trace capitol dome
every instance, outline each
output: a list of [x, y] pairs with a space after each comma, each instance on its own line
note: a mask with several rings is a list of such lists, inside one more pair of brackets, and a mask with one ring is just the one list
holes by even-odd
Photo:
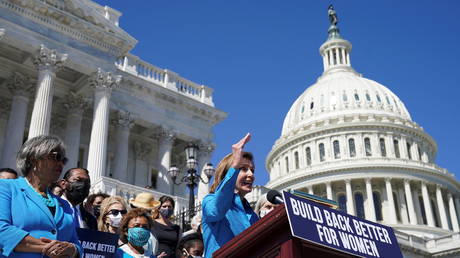
[[394, 93], [384, 86], [372, 80], [364, 78], [355, 72], [346, 71], [339, 71], [320, 77], [316, 83], [311, 86], [296, 100], [287, 114], [283, 124], [282, 135], [288, 135], [291, 130], [319, 121], [329, 118], [345, 116], [352, 116], [356, 114], [363, 114], [379, 116], [386, 116], [404, 120], [411, 120], [410, 115], [403, 103]]
[[442, 252], [460, 256], [460, 184], [450, 172], [435, 163], [437, 145], [433, 138], [419, 125], [413, 121], [403, 102], [388, 88], [372, 80], [364, 78], [352, 68], [350, 56], [352, 44], [340, 36], [334, 9], [328, 9], [331, 23], [326, 42], [319, 48], [323, 61], [324, 71], [315, 84], [307, 88], [294, 103], [285, 117], [281, 135], [275, 142], [266, 159], [266, 168], [269, 174], [269, 181], [265, 186], [270, 189], [283, 190], [298, 190], [336, 201], [340, 210], [352, 215], [393, 227], [404, 255], [408, 257], [430, 257], [435, 254], [443, 258]]

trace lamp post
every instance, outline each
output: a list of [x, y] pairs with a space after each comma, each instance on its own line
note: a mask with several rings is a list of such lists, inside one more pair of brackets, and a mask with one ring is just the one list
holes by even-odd
[[195, 207], [195, 197], [194, 190], [200, 180], [204, 183], [209, 183], [210, 178], [214, 175], [215, 170], [211, 163], [207, 163], [204, 168], [203, 171], [207, 177], [207, 180], [203, 180], [201, 176], [198, 174], [197, 169], [198, 163], [196, 159], [198, 150], [197, 146], [193, 144], [188, 144], [185, 149], [186, 157], [186, 166], [187, 170], [185, 175], [177, 183], [177, 180], [180, 175], [180, 169], [173, 164], [168, 171], [171, 177], [174, 184], [177, 185], [184, 183], [188, 186], [189, 190], [189, 216], [190, 222], [194, 215]]

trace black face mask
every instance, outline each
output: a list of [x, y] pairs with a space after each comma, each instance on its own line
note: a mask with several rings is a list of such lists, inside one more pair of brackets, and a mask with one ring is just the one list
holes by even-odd
[[84, 180], [86, 181], [81, 181], [69, 182], [69, 186], [66, 190], [66, 196], [69, 201], [73, 204], [78, 204], [82, 203], [85, 198], [89, 195], [89, 191], [91, 186], [89, 180]]
[[93, 213], [96, 218], [98, 218], [100, 215], [100, 205], [94, 205], [93, 208]]

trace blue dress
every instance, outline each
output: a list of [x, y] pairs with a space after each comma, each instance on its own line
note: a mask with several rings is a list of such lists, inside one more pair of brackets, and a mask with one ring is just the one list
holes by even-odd
[[0, 180], [0, 257], [42, 257], [41, 253], [34, 253], [14, 252], [14, 248], [18, 245], [23, 238], [29, 235], [37, 239], [42, 237], [54, 240], [64, 241], [73, 243], [77, 248], [81, 257], [83, 256], [82, 249], [78, 240], [72, 215], [72, 210], [68, 203], [62, 199], [53, 195], [56, 209], [55, 210], [54, 216], [35, 190], [29, 185], [25, 178], [21, 177], [13, 180]]
[[243, 202], [238, 194], [234, 193], [235, 186], [239, 171], [233, 168], [230, 168], [222, 182], [219, 185], [214, 193], [211, 193], [204, 197], [202, 204], [202, 208], [203, 212], [202, 219], [203, 238], [205, 247], [205, 257], [211, 257], [214, 252], [237, 235], [249, 227], [257, 221], [258, 217], [250, 207], [245, 198]]

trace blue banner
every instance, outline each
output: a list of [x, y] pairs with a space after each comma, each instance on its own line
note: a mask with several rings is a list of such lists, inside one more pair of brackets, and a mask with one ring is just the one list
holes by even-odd
[[114, 234], [86, 229], [76, 228], [78, 237], [81, 244], [84, 250], [84, 258], [110, 258], [115, 257], [115, 254], [118, 247], [118, 243], [119, 235]]
[[393, 228], [352, 216], [338, 210], [331, 209], [322, 205], [294, 195], [287, 192], [283, 192], [283, 196], [291, 230], [293, 236], [341, 251], [351, 254], [363, 257], [389, 257], [394, 258], [403, 257], [395, 235]]

